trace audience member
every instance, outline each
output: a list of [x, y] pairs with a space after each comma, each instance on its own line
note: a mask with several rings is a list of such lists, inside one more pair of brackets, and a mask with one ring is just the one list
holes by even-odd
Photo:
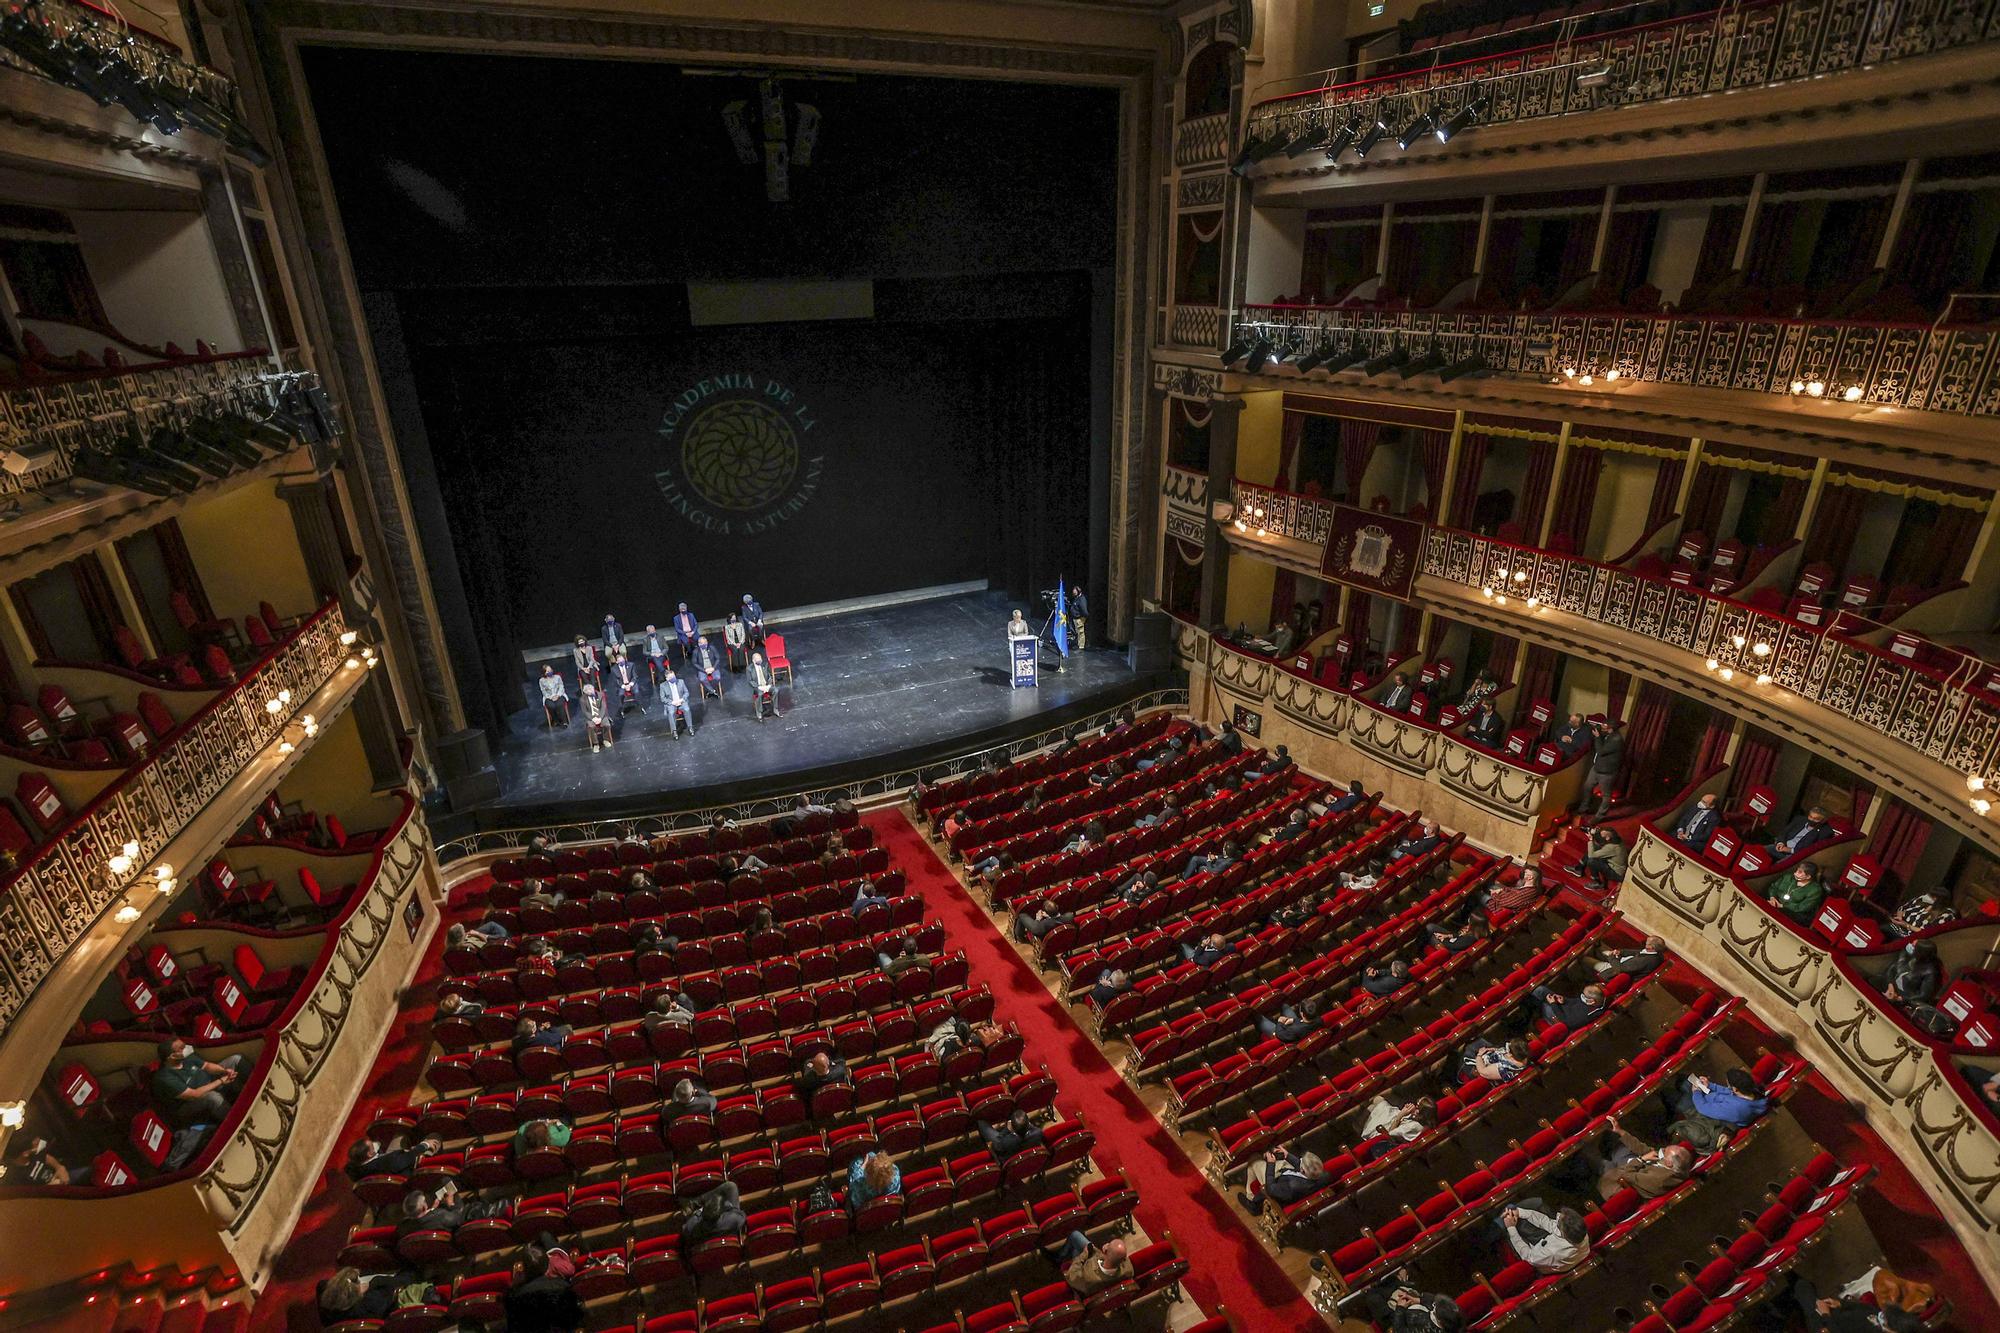
[[1663, 939], [1656, 935], [1647, 935], [1638, 949], [1622, 949], [1610, 946], [1599, 950], [1598, 961], [1592, 962], [1592, 968], [1600, 980], [1607, 980], [1614, 975], [1644, 976], [1657, 969], [1665, 959], [1665, 947]]
[[876, 955], [878, 965], [889, 977], [894, 978], [915, 967], [928, 967], [934, 962], [934, 956], [920, 950], [916, 936], [908, 936], [903, 939], [900, 949], [893, 956], [879, 951]]
[[1649, 1147], [1625, 1128], [1621, 1121], [1613, 1120], [1610, 1131], [1618, 1141], [1600, 1158], [1597, 1187], [1600, 1198], [1607, 1200], [1624, 1188], [1631, 1188], [1643, 1198], [1657, 1198], [1675, 1189], [1686, 1180], [1693, 1163], [1693, 1154], [1677, 1142], [1658, 1148]]
[[899, 1193], [901, 1188], [900, 1170], [886, 1152], [874, 1151], [856, 1159], [850, 1164], [847, 1174], [847, 1207], [850, 1215], [856, 1214], [869, 1203], [878, 1198]]
[[1484, 746], [1497, 749], [1504, 743], [1506, 731], [1505, 721], [1495, 708], [1490, 700], [1482, 700], [1467, 727], [1466, 732], [1468, 738]]
[[717, 1099], [705, 1086], [690, 1078], [683, 1077], [676, 1081], [667, 1098], [661, 1105], [660, 1113], [664, 1118], [688, 1115], [713, 1115], [717, 1105]]
[[1073, 924], [1076, 918], [1074, 913], [1060, 912], [1046, 906], [1039, 905], [1015, 916], [1013, 923], [1013, 936], [1018, 942], [1027, 943], [1038, 941], [1058, 927]]
[[747, 1227], [747, 1216], [741, 1206], [739, 1185], [732, 1181], [725, 1181], [688, 1202], [681, 1214], [681, 1239], [684, 1252], [703, 1241], [725, 1235], [743, 1235]]
[[1532, 865], [1523, 865], [1519, 870], [1516, 880], [1510, 884], [1502, 880], [1485, 894], [1484, 905], [1489, 913], [1511, 913], [1525, 910], [1539, 903], [1546, 892], [1540, 867]]
[[1943, 974], [1935, 945], [1930, 939], [1915, 939], [1905, 944], [1892, 960], [1877, 983], [1885, 994], [1903, 1006], [1934, 1003], [1943, 983]]
[[477, 951], [496, 941], [503, 941], [509, 938], [509, 933], [505, 925], [492, 921], [482, 921], [469, 927], [462, 923], [455, 923], [447, 930], [447, 948]]
[[514, 1151], [517, 1156], [525, 1152], [547, 1149], [561, 1150], [569, 1146], [573, 1133], [573, 1126], [561, 1119], [540, 1118], [528, 1120], [518, 1128], [513, 1142]]
[[1444, 1294], [1422, 1292], [1410, 1283], [1405, 1270], [1362, 1293], [1361, 1300], [1373, 1323], [1389, 1333], [1460, 1333], [1465, 1327], [1464, 1317], [1456, 1302]]
[[1085, 1298], [1134, 1276], [1124, 1240], [1113, 1239], [1101, 1247], [1094, 1247], [1081, 1231], [1071, 1231], [1061, 1246], [1042, 1250], [1043, 1254], [1058, 1264], [1070, 1289], [1077, 1295]]
[[1575, 996], [1566, 996], [1545, 985], [1533, 988], [1531, 994], [1534, 1011], [1545, 1023], [1562, 1025], [1572, 1030], [1585, 1026], [1603, 1013], [1607, 1002], [1604, 987], [1594, 983], [1586, 986]]
[[1392, 864], [1401, 858], [1419, 856], [1437, 846], [1443, 840], [1435, 819], [1423, 818], [1416, 830], [1406, 835], [1388, 850], [1386, 860]]
[[1572, 873], [1584, 874], [1596, 888], [1604, 889], [1612, 882], [1623, 880], [1627, 867], [1628, 849], [1616, 832], [1608, 826], [1600, 825], [1591, 830], [1585, 855], [1579, 863], [1571, 868]]
[[1386, 1134], [1403, 1142], [1413, 1141], [1438, 1123], [1436, 1104], [1431, 1097], [1421, 1097], [1400, 1104], [1392, 1103], [1386, 1096], [1376, 1095], [1370, 1102], [1356, 1133], [1358, 1142]]
[[1311, 1019], [1303, 1015], [1291, 1004], [1283, 1003], [1278, 1006], [1273, 1016], [1259, 1015], [1256, 1020], [1257, 1028], [1264, 1037], [1273, 1037], [1288, 1044], [1302, 1040], [1316, 1030], [1319, 1025]]
[[1583, 795], [1575, 809], [1588, 818], [1608, 815], [1616, 798], [1617, 785], [1624, 763], [1624, 741], [1617, 722], [1600, 716], [1590, 718], [1592, 734], [1592, 760], [1583, 784]]
[[1381, 877], [1387, 868], [1387, 860], [1378, 858], [1367, 862], [1359, 872], [1341, 871], [1338, 876], [1338, 882], [1341, 887], [1363, 892], [1374, 889], [1379, 883]]
[[1409, 965], [1401, 959], [1396, 959], [1384, 964], [1372, 964], [1365, 967], [1359, 985], [1368, 995], [1378, 998], [1385, 998], [1408, 984], [1411, 979]]
[[[9, 1184], [35, 1186], [88, 1186], [92, 1181], [94, 1170], [92, 1165], [70, 1166], [62, 1162], [44, 1138], [31, 1137], [12, 1145], [6, 1161], [5, 1179]], [[350, 1176], [353, 1162], [350, 1157]]]
[[1328, 1177], [1321, 1157], [1310, 1152], [1297, 1152], [1283, 1148], [1264, 1153], [1261, 1160], [1251, 1163], [1246, 1179], [1246, 1190], [1241, 1197], [1245, 1206], [1254, 1212], [1260, 1208], [1262, 1199], [1267, 1196], [1280, 1205], [1296, 1202], [1326, 1183]]
[[1564, 723], [1553, 732], [1552, 741], [1566, 758], [1573, 758], [1592, 748], [1594, 735], [1581, 712], [1571, 712]]
[[846, 1061], [823, 1051], [814, 1054], [805, 1064], [796, 1085], [800, 1097], [809, 1104], [814, 1094], [822, 1087], [833, 1085], [851, 1085], [851, 1078]]
[[1562, 1207], [1550, 1215], [1540, 1198], [1528, 1198], [1507, 1207], [1500, 1213], [1500, 1223], [1516, 1256], [1542, 1273], [1564, 1273], [1580, 1265], [1589, 1255], [1589, 1241], [1582, 1216], [1572, 1208]]
[[1480, 1078], [1492, 1082], [1506, 1082], [1518, 1077], [1531, 1065], [1531, 1050], [1527, 1042], [1516, 1038], [1501, 1046], [1485, 1038], [1476, 1038], [1461, 1051], [1461, 1079]]
[[1159, 891], [1159, 878], [1156, 872], [1150, 870], [1134, 874], [1120, 887], [1118, 897], [1129, 905], [1143, 902]]
[[1770, 886], [1769, 899], [1776, 908], [1798, 924], [1807, 925], [1813, 921], [1826, 895], [1826, 887], [1815, 862], [1806, 861], [1779, 875]]
[[532, 1048], [543, 1047], [560, 1051], [566, 1044], [571, 1034], [571, 1029], [568, 1025], [541, 1023], [530, 1017], [523, 1017], [517, 1023], [512, 1043], [513, 1052], [518, 1055]]
[[1027, 1112], [1017, 1108], [998, 1128], [982, 1119], [975, 1122], [975, 1127], [986, 1147], [996, 1161], [1003, 1161], [1027, 1147], [1041, 1145], [1044, 1141], [1043, 1131], [1029, 1116]]
[[179, 1125], [220, 1124], [240, 1090], [239, 1077], [245, 1058], [241, 1053], [212, 1062], [198, 1055], [186, 1041], [177, 1038], [157, 1043], [158, 1066], [151, 1079], [154, 1094], [161, 1104], [173, 1112]]
[[384, 1273], [364, 1276], [356, 1267], [343, 1267], [318, 1284], [316, 1295], [317, 1310], [322, 1326], [330, 1328], [342, 1322], [364, 1320], [383, 1320], [398, 1307], [398, 1292], [404, 1285], [416, 1281], [416, 1275], [407, 1273]]
[[1178, 947], [1183, 960], [1204, 968], [1211, 966], [1235, 952], [1233, 944], [1220, 932], [1207, 935], [1192, 946], [1182, 942]]
[[1132, 981], [1127, 970], [1114, 968], [1103, 971], [1089, 990], [1089, 996], [1092, 1003], [1100, 1009], [1118, 996], [1132, 989]]
[[1702, 795], [1689, 809], [1672, 833], [1673, 838], [1689, 849], [1698, 852], [1705, 850], [1720, 822], [1720, 812], [1717, 793], [1711, 792]]
[[540, 1244], [531, 1244], [524, 1248], [516, 1279], [503, 1298], [507, 1333], [565, 1333], [582, 1327], [586, 1319], [583, 1304], [574, 1291], [568, 1276], [560, 1275], [551, 1268], [551, 1250]]
[[1206, 854], [1197, 853], [1191, 856], [1180, 877], [1185, 880], [1199, 874], [1210, 874], [1219, 873], [1235, 863], [1240, 858], [1240, 850], [1233, 840], [1224, 840], [1218, 853]]
[[1794, 1274], [1792, 1281], [1792, 1298], [1803, 1319], [1807, 1333], [1875, 1333], [1879, 1330], [1887, 1330], [1891, 1333], [1915, 1333], [1924, 1327], [1923, 1321], [1914, 1314], [1898, 1305], [1867, 1302], [1856, 1298], [1820, 1297], [1816, 1286], [1810, 1279]]
[[1270, 834], [1271, 841], [1286, 841], [1306, 833], [1309, 826], [1309, 815], [1303, 807], [1293, 808], [1286, 821]]
[[1342, 813], [1359, 805], [1366, 799], [1366, 791], [1361, 781], [1357, 779], [1351, 781], [1342, 795], [1326, 807], [1327, 812], [1335, 814]]
[[1709, 1152], [1722, 1145], [1735, 1130], [1751, 1125], [1767, 1113], [1771, 1105], [1747, 1071], [1732, 1068], [1720, 1083], [1698, 1074], [1684, 1079], [1668, 1104], [1678, 1118], [1668, 1128], [1668, 1134], [1686, 1142], [1700, 1152]]
[[1835, 835], [1824, 807], [1813, 806], [1765, 849], [1771, 860], [1784, 860], [1802, 853]]
[[485, 1004], [453, 990], [441, 996], [438, 1006], [438, 1014], [443, 1017], [457, 1017], [470, 1018], [485, 1013]]
[[648, 1011], [642, 1018], [642, 1025], [648, 1032], [664, 1026], [686, 1027], [693, 1024], [697, 1013], [692, 999], [684, 994], [675, 992], [663, 992], [653, 998]]
[[1398, 671], [1393, 675], [1391, 684], [1379, 699], [1379, 706], [1390, 712], [1401, 712], [1407, 708], [1411, 700], [1413, 692], [1410, 685], [1407, 673]]
[[1473, 912], [1459, 923], [1426, 922], [1425, 931], [1432, 944], [1450, 953], [1462, 952], [1490, 937], [1490, 930], [1484, 917]]
[[1911, 898], [1900, 904], [1887, 920], [1887, 933], [1893, 937], [1899, 938], [1929, 930], [1956, 919], [1957, 914], [1948, 890], [1938, 889]]
[[872, 908], [887, 907], [890, 900], [877, 892], [871, 880], [863, 879], [859, 883], [850, 911], [857, 918], [864, 912]]

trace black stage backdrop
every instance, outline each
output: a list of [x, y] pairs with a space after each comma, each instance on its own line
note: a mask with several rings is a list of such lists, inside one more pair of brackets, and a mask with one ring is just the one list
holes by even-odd
[[1084, 572], [1088, 539], [1088, 367], [1073, 351], [1079, 330], [1062, 320], [956, 323], [808, 323], [693, 330], [671, 338], [493, 349], [433, 356], [418, 372], [427, 402], [449, 406], [429, 415], [431, 452], [473, 618], [482, 628], [488, 684], [503, 711], [521, 706], [521, 650], [593, 634], [608, 610], [630, 629], [667, 622], [680, 600], [705, 619], [723, 616], [748, 591], [770, 609], [982, 578], [1023, 593]]

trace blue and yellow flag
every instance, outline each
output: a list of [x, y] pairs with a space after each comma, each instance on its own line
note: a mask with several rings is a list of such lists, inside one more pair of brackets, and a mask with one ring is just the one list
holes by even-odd
[[1066, 583], [1059, 577], [1054, 623], [1054, 637], [1059, 653], [1065, 657], [1069, 654], [1069, 640]]

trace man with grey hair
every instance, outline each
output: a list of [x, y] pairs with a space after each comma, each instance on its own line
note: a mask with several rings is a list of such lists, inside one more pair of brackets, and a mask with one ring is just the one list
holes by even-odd
[[1670, 1192], [1686, 1181], [1693, 1162], [1693, 1153], [1679, 1142], [1652, 1149], [1626, 1129], [1620, 1121], [1612, 1121], [1612, 1131], [1619, 1140], [1604, 1157], [1597, 1188], [1600, 1197], [1607, 1200], [1625, 1188], [1630, 1188], [1646, 1199], [1657, 1198]]

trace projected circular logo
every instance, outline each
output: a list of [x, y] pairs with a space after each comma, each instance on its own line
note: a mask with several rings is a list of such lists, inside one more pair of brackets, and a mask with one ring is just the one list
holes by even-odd
[[738, 371], [699, 380], [673, 396], [658, 431], [667, 447], [665, 465], [655, 476], [671, 508], [693, 526], [722, 536], [764, 533], [798, 514], [817, 494], [825, 459], [809, 442], [818, 423], [808, 405], [783, 381]]

